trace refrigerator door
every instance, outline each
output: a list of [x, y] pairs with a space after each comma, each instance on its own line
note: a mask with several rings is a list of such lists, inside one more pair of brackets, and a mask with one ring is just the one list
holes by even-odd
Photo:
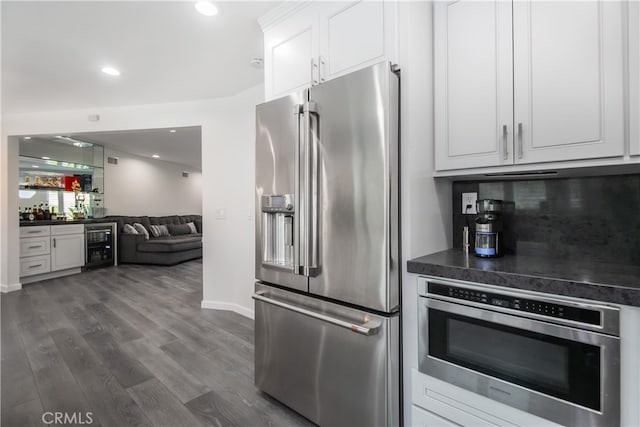
[[317, 254], [309, 282], [309, 293], [383, 312], [393, 312], [399, 307], [398, 196], [398, 93], [399, 77], [391, 71], [390, 63], [384, 62], [313, 87], [309, 91], [309, 109], [313, 111], [311, 118], [310, 144], [313, 164], [317, 166], [316, 181], [310, 190], [317, 201], [317, 232], [311, 231], [310, 246]]
[[399, 319], [397, 314], [389, 317], [374, 315], [257, 283], [255, 289], [255, 375], [256, 386], [319, 425], [326, 426], [386, 426], [399, 425]]
[[300, 153], [299, 137], [301, 132], [300, 115], [305, 94], [299, 93], [261, 104], [256, 106], [256, 177], [255, 200], [255, 236], [256, 240], [255, 261], [256, 279], [308, 292], [308, 278], [299, 274], [299, 243], [298, 222], [300, 210], [298, 160], [304, 153]]

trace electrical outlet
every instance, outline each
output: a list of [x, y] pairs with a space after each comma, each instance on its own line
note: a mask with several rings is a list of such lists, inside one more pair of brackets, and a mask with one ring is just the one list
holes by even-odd
[[476, 191], [471, 193], [462, 193], [462, 214], [477, 214], [476, 205], [478, 194]]

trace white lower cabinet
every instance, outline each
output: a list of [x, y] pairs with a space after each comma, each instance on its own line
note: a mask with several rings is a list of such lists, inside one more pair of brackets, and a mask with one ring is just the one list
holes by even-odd
[[51, 236], [51, 271], [55, 271], [84, 266], [84, 251], [85, 247], [84, 234], [67, 234], [65, 235], [55, 235]]
[[[32, 282], [44, 278], [51, 277], [51, 274], [40, 278], [36, 276], [54, 272], [84, 267], [85, 261], [85, 237], [83, 224], [63, 224], [65, 225], [41, 226], [25, 226], [20, 228], [20, 275], [24, 283]], [[58, 273], [63, 275], [66, 273]]]
[[412, 373], [412, 398], [413, 408], [422, 409], [422, 412], [418, 412], [418, 418], [413, 417], [416, 411], [412, 410], [412, 425], [421, 426], [449, 426], [453, 425], [462, 426], [531, 426], [560, 427], [559, 425], [550, 421], [471, 392], [429, 376], [414, 369]]
[[20, 277], [27, 277], [50, 272], [50, 236], [51, 226], [30, 226], [20, 228]]
[[414, 405], [412, 408], [412, 425], [418, 427], [442, 427], [440, 426], [449, 427], [454, 427], [458, 425], [437, 415], [418, 407]]
[[20, 277], [26, 277], [50, 272], [50, 254], [28, 257], [21, 258], [20, 263]]

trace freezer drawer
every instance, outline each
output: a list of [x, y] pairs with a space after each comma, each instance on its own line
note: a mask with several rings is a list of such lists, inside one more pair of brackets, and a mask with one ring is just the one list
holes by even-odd
[[255, 375], [257, 387], [321, 426], [376, 426], [399, 425], [399, 316], [383, 317], [257, 283], [255, 301]]

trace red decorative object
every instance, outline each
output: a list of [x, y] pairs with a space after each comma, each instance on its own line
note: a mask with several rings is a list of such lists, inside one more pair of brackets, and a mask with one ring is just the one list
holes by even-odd
[[81, 188], [80, 183], [80, 178], [77, 176], [65, 176], [64, 179], [64, 186], [66, 191], [80, 191]]

